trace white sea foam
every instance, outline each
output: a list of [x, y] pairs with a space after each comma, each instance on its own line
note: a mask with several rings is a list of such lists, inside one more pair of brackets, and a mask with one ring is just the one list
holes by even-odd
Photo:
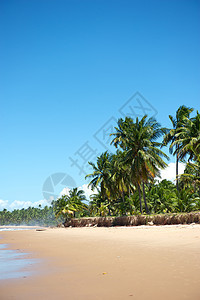
[[0, 231], [10, 231], [23, 230], [27, 230], [24, 228], [11, 228], [7, 227], [9, 228], [0, 228]]
[[24, 230], [31, 230], [40, 228], [42, 227], [36, 226], [0, 226], [0, 231], [9, 231]]

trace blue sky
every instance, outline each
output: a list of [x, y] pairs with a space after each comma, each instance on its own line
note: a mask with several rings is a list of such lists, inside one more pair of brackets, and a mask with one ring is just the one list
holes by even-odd
[[[78, 1], [31, 0], [27, 1], [15, 0], [1, 0], [0, 5], [0, 86], [1, 115], [0, 122], [1, 133], [0, 138], [1, 151], [0, 160], [0, 189], [1, 209], [4, 204], [8, 206], [15, 201], [34, 203], [44, 199], [44, 183], [46, 182], [45, 190], [51, 189], [46, 181], [50, 175], [55, 184], [64, 179], [63, 184], [55, 186], [56, 193], [70, 181], [79, 186], [86, 184], [84, 173], [80, 174], [77, 164], [82, 168], [84, 161], [77, 150], [83, 150], [83, 146], [87, 141], [91, 151], [102, 152], [107, 140], [105, 136], [117, 118], [122, 116], [120, 109], [131, 97], [135, 95], [127, 104], [127, 108], [141, 105], [149, 109], [149, 114], [156, 114], [156, 118], [164, 126], [169, 126], [168, 114], [173, 114], [182, 103], [199, 110], [200, 88], [200, 1], [168, 0], [159, 1], [149, 0], [116, 1], [90, 0]], [[140, 109], [135, 108], [135, 114], [140, 114]], [[73, 166], [69, 157], [77, 162]], [[84, 164], [85, 172], [90, 172]], [[93, 158], [88, 151], [88, 157]], [[19, 203], [15, 202], [17, 208]]]

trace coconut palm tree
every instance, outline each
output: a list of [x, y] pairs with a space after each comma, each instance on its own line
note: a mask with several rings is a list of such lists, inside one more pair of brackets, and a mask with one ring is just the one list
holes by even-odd
[[125, 152], [125, 162], [130, 168], [130, 177], [132, 181], [137, 187], [139, 195], [140, 203], [140, 210], [142, 213], [141, 190], [141, 186], [142, 188], [143, 198], [145, 205], [146, 212], [149, 213], [145, 193], [145, 184], [152, 180], [160, 174], [160, 169], [165, 167], [168, 165], [163, 161], [162, 157], [167, 158], [169, 157], [166, 154], [160, 150], [161, 144], [156, 140], [165, 133], [166, 133], [166, 129], [161, 127], [159, 123], [153, 118], [148, 119], [146, 114], [140, 121], [137, 117], [135, 122], [130, 118], [125, 118], [125, 120], [119, 119], [118, 124], [119, 127], [116, 127], [116, 133], [110, 134], [115, 136], [111, 143], [115, 145], [115, 147], [121, 147]]
[[130, 183], [129, 185], [130, 179], [130, 175], [129, 177], [130, 170], [129, 166], [125, 163], [125, 152], [124, 152], [117, 150], [117, 153], [112, 155], [111, 158], [110, 169], [111, 179], [112, 185], [111, 183], [112, 189], [112, 197], [116, 199], [117, 198], [121, 198], [124, 203], [125, 197], [125, 195], [128, 195], [130, 190]]
[[111, 176], [110, 171], [110, 166], [111, 156], [107, 151], [103, 153], [97, 158], [96, 166], [93, 162], [89, 162], [93, 169], [94, 170], [93, 173], [86, 175], [85, 179], [86, 178], [90, 178], [93, 179], [89, 182], [88, 186], [92, 186], [91, 187], [93, 191], [96, 187], [98, 189], [100, 188], [102, 198], [103, 198], [104, 201], [106, 198], [110, 198], [111, 191], [110, 180]]
[[176, 184], [177, 190], [179, 189], [178, 180], [178, 172], [179, 154], [180, 144], [176, 143], [178, 140], [179, 139], [178, 132], [183, 125], [184, 121], [184, 118], [189, 118], [190, 114], [193, 110], [193, 108], [185, 107], [187, 106], [181, 105], [176, 112], [176, 114], [175, 119], [173, 116], [169, 115], [169, 118], [172, 124], [172, 129], [169, 129], [167, 133], [165, 135], [163, 141], [163, 146], [168, 146], [166, 145], [170, 144], [169, 150], [170, 154], [176, 155]]
[[92, 216], [96, 216], [101, 215], [100, 209], [101, 205], [101, 204], [103, 201], [101, 194], [100, 190], [99, 192], [98, 190], [97, 193], [93, 194], [90, 196], [89, 209], [90, 213]]
[[193, 187], [193, 193], [198, 192], [200, 197], [200, 153], [196, 149], [194, 150], [193, 148], [193, 154], [195, 158], [195, 161], [191, 162], [190, 160], [187, 164], [183, 174], [180, 175], [180, 181], [183, 186], [183, 190], [185, 187], [188, 188]]
[[199, 197], [195, 195], [194, 194], [191, 188], [186, 188], [188, 189], [183, 189], [177, 192], [177, 197], [178, 199], [177, 204], [176, 211], [181, 212], [190, 212], [196, 210], [200, 209], [199, 208], [200, 197]]
[[187, 156], [189, 161], [197, 158], [198, 153], [200, 153], [200, 115], [197, 110], [197, 114], [196, 116], [192, 118], [184, 117], [182, 127], [180, 127], [177, 131], [177, 138], [174, 142], [172, 146], [177, 146], [178, 152], [180, 160], [181, 159], [185, 159]]
[[87, 205], [82, 201], [86, 201], [86, 198], [83, 190], [78, 190], [78, 188], [73, 188], [73, 189], [69, 191], [69, 195], [64, 195], [53, 202], [53, 206], [56, 217], [63, 216], [68, 216], [75, 217], [75, 213], [77, 212], [81, 212], [86, 209], [87, 209]]
[[134, 125], [133, 119], [131, 118], [126, 117], [124, 121], [122, 118], [118, 119], [117, 126], [116, 128], [115, 126], [115, 133], [111, 133], [110, 136], [114, 136], [113, 140], [111, 142], [116, 148], [120, 147], [121, 149], [126, 150], [130, 139], [131, 131]]
[[160, 213], [175, 212], [176, 208], [177, 198], [177, 192], [176, 187], [171, 181], [165, 180], [161, 180], [163, 181], [150, 185], [150, 188], [147, 193], [149, 202], [149, 204], [154, 214], [155, 213]]

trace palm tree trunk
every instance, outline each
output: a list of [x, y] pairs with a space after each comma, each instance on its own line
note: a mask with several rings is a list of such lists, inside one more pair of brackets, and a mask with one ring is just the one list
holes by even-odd
[[139, 200], [140, 202], [140, 212], [142, 215], [142, 207], [141, 194], [140, 185], [138, 184]]
[[[125, 199], [124, 195], [124, 191], [123, 188], [121, 193], [122, 195], [122, 199], [124, 206], [125, 204]], [[122, 213], [126, 215], [126, 211], [125, 211]]]
[[196, 182], [194, 182], [194, 193], [196, 193]]
[[121, 192], [123, 204], [125, 201], [123, 188]]
[[148, 206], [146, 201], [145, 188], [144, 182], [142, 182], [143, 196], [144, 201], [145, 205], [145, 209], [147, 214], [149, 214], [149, 211]]
[[178, 163], [179, 159], [178, 156], [178, 152], [176, 155], [176, 185], [177, 191], [179, 191], [179, 187], [178, 176]]
[[109, 206], [108, 204], [108, 215], [111, 216], [110, 204]]

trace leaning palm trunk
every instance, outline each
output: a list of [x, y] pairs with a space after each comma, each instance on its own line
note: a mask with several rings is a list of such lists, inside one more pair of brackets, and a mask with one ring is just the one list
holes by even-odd
[[146, 201], [145, 188], [144, 182], [142, 182], [143, 196], [144, 201], [145, 205], [145, 209], [147, 214], [149, 214], [149, 211], [148, 206]]

